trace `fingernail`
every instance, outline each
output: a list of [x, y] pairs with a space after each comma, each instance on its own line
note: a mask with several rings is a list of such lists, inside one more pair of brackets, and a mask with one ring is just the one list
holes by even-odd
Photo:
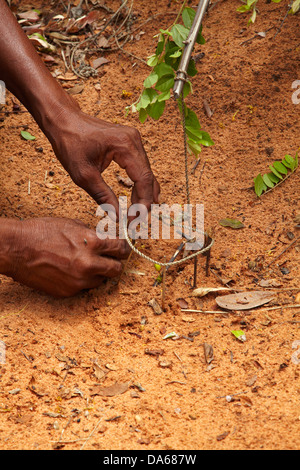
[[158, 199], [158, 204], [160, 204], [161, 198], [160, 192], [158, 195], [157, 201]]

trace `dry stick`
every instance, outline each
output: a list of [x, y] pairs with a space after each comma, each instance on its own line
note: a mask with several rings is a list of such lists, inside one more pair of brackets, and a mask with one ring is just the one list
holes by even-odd
[[288, 9], [279, 27], [278, 27], [276, 32], [272, 39], [274, 39], [281, 30], [284, 22], [285, 22], [286, 19], [292, 6], [292, 2], [288, 5]]
[[[182, 251], [185, 245], [185, 242], [182, 242], [178, 248], [176, 250], [174, 254], [169, 261], [169, 263], [173, 262], [181, 251]], [[153, 287], [157, 286], [158, 282], [156, 279], [153, 286], [155, 286]], [[167, 270], [168, 270], [170, 266], [167, 266]]]
[[198, 257], [196, 257], [194, 261], [194, 268], [193, 279], [194, 277], [193, 282], [193, 288], [196, 288], [197, 286], [197, 271], [198, 261]]
[[125, 273], [128, 266], [128, 265], [133, 253], [133, 251], [132, 249], [127, 259], [124, 264], [123, 268], [118, 281], [117, 284], [119, 284], [123, 274]]
[[[163, 269], [162, 284], [163, 282], [162, 289], [162, 310], [165, 311], [165, 300], [166, 282], [166, 266], [164, 266]], [[164, 256], [164, 260], [165, 262], [165, 258]]]
[[201, 170], [199, 178], [199, 184], [200, 186], [201, 182], [202, 175], [204, 171], [206, 165], [206, 161], [205, 161]]
[[[124, 53], [140, 61], [145, 64], [147, 64], [147, 62], [143, 59], [139, 57], [128, 51], [124, 50], [123, 46], [120, 45], [116, 35], [115, 36], [115, 41], [119, 50]], [[126, 40], [125, 42], [127, 42]]]
[[198, 158], [191, 171], [191, 174], [195, 174], [194, 173], [198, 166], [200, 162], [200, 158]]
[[118, 9], [107, 22], [103, 28], [95, 34], [92, 36], [87, 38], [83, 41], [78, 43], [72, 50], [70, 56], [70, 65], [72, 70], [74, 74], [81, 78], [85, 78], [78, 72], [77, 71], [73, 65], [74, 56], [76, 51], [77, 51], [78, 47], [85, 43], [89, 42], [96, 39], [96, 38], [100, 36], [108, 26], [115, 18], [126, 4], [128, 0], [125, 0], [122, 4]]
[[283, 254], [293, 245], [300, 239], [300, 236], [299, 236], [296, 238], [286, 247], [285, 248], [282, 252], [273, 259], [266, 267], [267, 268]]
[[[181, 311], [186, 312], [194, 313], [221, 314], [226, 313], [226, 314], [234, 312], [237, 312], [236, 310], [220, 311], [222, 310], [210, 311], [203, 310], [189, 309], [181, 309]], [[284, 305], [273, 307], [269, 307], [261, 309], [255, 310], [257, 313], [265, 311], [276, 310], [284, 308], [300, 308], [300, 304], [286, 304], [288, 305]], [[244, 312], [245, 312], [245, 310], [241, 311], [238, 312]], [[252, 308], [248, 310], [254, 310], [253, 308]]]
[[84, 443], [82, 445], [80, 449], [81, 450], [83, 449], [85, 445], [88, 441], [93, 435], [98, 427], [102, 419], [102, 416], [98, 421], [96, 425], [91, 433], [86, 439]]

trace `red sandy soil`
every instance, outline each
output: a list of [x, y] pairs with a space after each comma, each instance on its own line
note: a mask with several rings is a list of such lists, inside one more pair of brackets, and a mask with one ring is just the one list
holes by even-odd
[[[288, 154], [295, 155], [299, 145], [299, 106], [292, 103], [292, 83], [299, 78], [300, 15], [288, 16], [275, 39], [274, 34], [286, 12], [287, 0], [279, 4], [261, 2], [256, 23], [247, 27], [247, 16], [235, 12], [241, 2], [220, 0], [211, 10], [204, 23], [205, 46], [196, 46], [196, 52], [206, 52], [197, 66], [199, 73], [192, 80], [194, 93], [187, 101], [215, 142], [215, 146], [202, 150], [200, 164], [190, 178], [192, 202], [205, 204], [205, 227], [214, 237], [209, 276], [205, 275], [205, 258], [200, 256], [198, 266], [198, 287], [220, 287], [225, 283], [237, 289], [259, 290], [261, 280], [276, 280], [275, 297], [268, 307], [283, 306], [272, 310], [224, 311], [216, 305], [216, 292], [201, 298], [192, 297], [193, 262], [169, 269], [166, 281], [166, 312], [157, 316], [147, 302], [154, 298], [161, 303], [161, 287], [152, 286], [157, 274], [152, 264], [134, 254], [129, 263], [128, 272], [117, 282], [109, 281], [99, 288], [66, 300], [57, 300], [1, 277], [0, 292], [0, 339], [6, 344], [6, 362], [0, 366], [0, 449], [119, 449], [123, 450], [210, 449], [282, 449], [297, 450], [300, 444], [300, 398], [299, 365], [292, 358], [294, 341], [300, 340], [299, 309], [286, 307], [299, 301], [299, 243], [289, 244], [299, 233], [294, 220], [299, 213], [299, 170], [286, 182], [258, 199], [253, 191], [253, 179], [258, 173], [267, 171], [270, 164]], [[84, 111], [112, 122], [134, 126], [139, 129], [153, 169], [161, 185], [163, 202], [170, 204], [186, 202], [182, 130], [176, 103], [171, 100], [161, 120], [140, 124], [136, 115], [125, 116], [124, 108], [137, 99], [150, 69], [139, 60], [153, 54], [158, 30], [170, 26], [181, 2], [134, 0], [135, 27], [154, 14], [161, 13], [141, 27], [144, 33], [124, 47], [138, 58], [118, 52], [105, 54], [110, 61], [101, 67], [101, 76], [71, 82], [85, 86], [75, 97]], [[2, 115], [3, 120], [0, 124], [1, 158], [1, 217], [23, 218], [44, 216], [78, 218], [93, 227], [97, 226], [96, 205], [81, 189], [77, 188], [56, 159], [49, 143], [28, 113]], [[137, 245], [154, 259], [170, 258], [179, 242], [149, 241]], [[117, 166], [111, 165], [104, 176], [117, 195], [130, 195], [130, 190], [116, 180]], [[218, 221], [227, 217], [240, 219], [245, 228], [237, 230], [221, 226]], [[190, 309], [217, 310], [216, 314], [183, 312], [178, 299], [184, 299]], [[31, 142], [21, 139], [19, 126], [26, 126], [37, 139]], [[24, 10], [36, 5], [42, 10], [48, 2], [18, 2], [17, 9]], [[213, 347], [213, 359], [209, 364], [204, 355], [204, 343]], [[214, 114], [209, 119], [202, 105], [205, 97]], [[231, 331], [242, 329], [247, 341], [240, 342]], [[163, 339], [169, 332], [176, 332], [178, 339]], [[11, 109], [11, 97], [8, 93], [6, 109]], [[109, 397], [105, 388], [116, 384]], [[267, 30], [265, 39], [254, 34]], [[189, 157], [189, 169], [194, 166], [194, 157]], [[59, 13], [62, 4], [52, 2]]]

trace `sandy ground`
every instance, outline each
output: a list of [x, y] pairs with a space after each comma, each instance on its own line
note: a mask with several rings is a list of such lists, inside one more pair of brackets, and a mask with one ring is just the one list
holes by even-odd
[[[266, 172], [270, 164], [288, 154], [294, 156], [300, 145], [299, 106], [292, 103], [292, 83], [299, 78], [300, 15], [287, 18], [279, 34], [272, 38], [286, 11], [286, 1], [279, 4], [261, 2], [256, 24], [247, 28], [247, 17], [235, 12], [240, 1], [218, 1], [206, 19], [203, 31], [207, 43], [195, 50], [206, 54], [197, 66], [199, 73], [193, 80], [193, 94], [188, 101], [215, 142], [215, 146], [203, 150], [200, 164], [190, 178], [192, 202], [205, 205], [205, 226], [214, 236], [209, 275], [205, 276], [205, 257], [199, 257], [198, 287], [222, 287], [224, 283], [236, 289], [262, 290], [261, 280], [276, 283], [274, 298], [267, 306], [283, 308], [268, 310], [225, 311], [216, 306], [216, 292], [201, 298], [192, 297], [193, 263], [187, 263], [169, 270], [166, 281], [166, 312], [157, 316], [147, 302], [154, 298], [161, 303], [161, 286], [153, 287], [157, 273], [152, 265], [133, 254], [126, 274], [118, 281], [109, 281], [99, 288], [66, 300], [56, 300], [0, 276], [0, 340], [5, 344], [6, 360], [0, 367], [0, 449], [116, 449], [125, 450], [300, 449], [300, 386], [295, 341], [300, 340], [299, 309], [287, 306], [296, 303], [299, 289], [300, 243], [288, 246], [299, 233], [294, 220], [299, 212], [299, 169], [289, 180], [258, 200], [253, 190], [253, 178], [260, 172]], [[1, 114], [0, 131], [1, 153], [1, 216], [23, 218], [45, 216], [79, 218], [93, 227], [97, 226], [96, 205], [81, 189], [76, 187], [57, 161], [50, 145], [28, 113]], [[172, 100], [161, 119], [140, 124], [136, 115], [125, 116], [124, 108], [137, 98], [149, 70], [141, 61], [121, 53], [108, 53], [109, 62], [101, 68], [101, 76], [72, 82], [84, 85], [83, 91], [75, 97], [84, 111], [112, 122], [128, 124], [139, 128], [153, 169], [161, 185], [163, 202], [185, 203], [183, 144], [179, 113]], [[153, 37], [159, 29], [170, 25], [179, 6], [173, 1], [135, 0], [136, 27], [155, 13], [162, 13], [142, 27], [143, 34], [126, 45], [126, 50], [143, 59], [153, 53], [156, 41]], [[170, 258], [179, 242], [154, 241], [138, 244], [144, 252], [156, 259]], [[104, 175], [117, 195], [130, 195], [130, 190], [117, 181], [115, 164]], [[244, 229], [235, 230], [221, 226], [218, 222], [225, 217], [236, 218], [244, 223]], [[32, 142], [22, 140], [19, 134], [24, 125], [37, 139]], [[214, 311], [219, 313], [182, 312], [182, 298], [190, 309]], [[246, 336], [244, 343], [234, 337], [232, 330], [243, 330]], [[214, 355], [211, 363], [205, 356], [205, 344], [211, 346]], [[204, 97], [214, 113], [210, 119], [206, 114], [203, 105]], [[170, 331], [177, 334], [176, 339], [163, 339]], [[11, 110], [12, 102], [9, 94], [6, 109]], [[19, 2], [18, 8], [25, 9], [28, 2]], [[190, 156], [189, 167], [193, 167], [195, 158]], [[254, 35], [267, 30], [266, 37]], [[132, 95], [124, 98], [124, 90]]]

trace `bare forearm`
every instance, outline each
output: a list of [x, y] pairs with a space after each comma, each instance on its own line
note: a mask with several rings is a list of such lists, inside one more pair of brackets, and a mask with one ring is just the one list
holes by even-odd
[[14, 250], [16, 235], [17, 234], [20, 222], [15, 220], [11, 219], [0, 218], [0, 274], [9, 275], [11, 270], [11, 255]]
[[4, 81], [7, 88], [19, 99], [32, 115], [42, 130], [47, 134], [48, 130], [51, 125], [58, 117], [61, 109], [70, 106], [74, 106], [74, 102], [53, 77], [38, 55], [35, 49], [21, 28], [4, 0], [0, 0], [0, 79]]

